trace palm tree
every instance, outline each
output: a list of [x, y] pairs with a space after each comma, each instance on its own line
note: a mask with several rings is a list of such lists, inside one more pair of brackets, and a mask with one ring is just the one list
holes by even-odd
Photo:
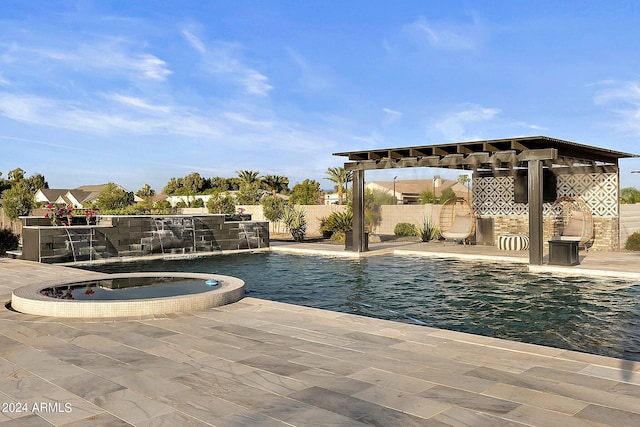
[[[470, 182], [471, 180], [467, 174], [460, 174], [458, 177], [458, 182], [466, 186], [466, 183]], [[467, 185], [467, 200], [468, 202], [470, 198], [469, 193], [469, 188]]]
[[352, 171], [348, 171], [341, 167], [329, 167], [326, 173], [328, 175], [327, 179], [335, 183], [338, 194], [339, 204], [342, 205], [343, 199], [343, 194], [348, 184], [348, 183], [352, 181]]
[[240, 170], [236, 172], [242, 184], [252, 184], [260, 181], [259, 176], [260, 171]]
[[262, 184], [265, 189], [270, 190], [274, 196], [275, 195], [284, 191], [288, 188], [289, 180], [286, 176], [276, 175], [267, 175], [262, 178]]

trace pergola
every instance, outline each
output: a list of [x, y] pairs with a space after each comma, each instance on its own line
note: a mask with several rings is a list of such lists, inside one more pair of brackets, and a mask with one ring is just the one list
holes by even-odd
[[348, 161], [344, 165], [345, 169], [353, 172], [353, 250], [357, 252], [365, 251], [364, 216], [364, 174], [366, 170], [373, 170], [394, 168], [425, 167], [471, 170], [474, 176], [502, 176], [520, 171], [527, 173], [529, 234], [530, 243], [529, 260], [531, 264], [541, 265], [543, 260], [543, 173], [545, 169], [552, 171], [554, 175], [574, 173], [612, 173], [619, 174], [618, 162], [620, 158], [638, 157], [633, 154], [580, 144], [544, 136], [530, 136], [513, 138], [407, 147], [340, 152], [333, 155], [348, 157]]

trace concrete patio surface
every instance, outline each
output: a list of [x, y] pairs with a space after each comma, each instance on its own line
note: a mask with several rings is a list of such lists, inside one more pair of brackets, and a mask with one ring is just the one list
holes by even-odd
[[[1, 307], [0, 316], [0, 426], [364, 426], [640, 426], [640, 363], [552, 348], [249, 298], [233, 304], [192, 313], [112, 320], [57, 319], [20, 314]], [[0, 258], [0, 298], [5, 304], [16, 287], [44, 281], [53, 276], [89, 279], [103, 274], [66, 267]], [[426, 244], [387, 245], [380, 250], [425, 251]], [[598, 268], [617, 264], [610, 261], [593, 261]], [[629, 262], [624, 258], [617, 267]]]

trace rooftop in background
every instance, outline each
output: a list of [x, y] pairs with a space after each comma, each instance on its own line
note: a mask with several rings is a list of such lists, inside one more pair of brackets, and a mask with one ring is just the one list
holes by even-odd
[[[415, 165], [447, 168], [472, 169], [483, 163], [483, 158], [471, 159], [467, 162], [454, 161], [462, 157], [467, 158], [482, 155], [489, 155], [495, 153], [504, 153], [512, 157], [497, 160], [506, 160], [515, 166], [524, 166], [524, 160], [516, 157], [525, 151], [557, 149], [557, 158], [562, 160], [562, 165], [567, 167], [567, 159], [575, 163], [596, 165], [597, 163], [612, 164], [617, 164], [618, 159], [625, 158], [640, 157], [634, 154], [581, 144], [544, 136], [530, 136], [511, 138], [451, 143], [421, 146], [351, 151], [334, 153], [334, 155], [347, 157], [351, 161], [400, 160], [414, 158], [433, 158], [433, 161]], [[448, 158], [451, 162], [443, 161]]]

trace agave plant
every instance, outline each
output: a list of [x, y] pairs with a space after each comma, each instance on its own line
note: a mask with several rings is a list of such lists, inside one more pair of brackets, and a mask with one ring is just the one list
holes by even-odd
[[423, 225], [417, 226], [416, 228], [419, 236], [423, 242], [428, 242], [432, 240], [438, 240], [440, 232], [438, 226], [431, 219], [425, 218]]
[[284, 211], [282, 221], [296, 242], [300, 242], [304, 240], [306, 234], [307, 224], [305, 213], [304, 209], [299, 205], [294, 206], [288, 206]]

